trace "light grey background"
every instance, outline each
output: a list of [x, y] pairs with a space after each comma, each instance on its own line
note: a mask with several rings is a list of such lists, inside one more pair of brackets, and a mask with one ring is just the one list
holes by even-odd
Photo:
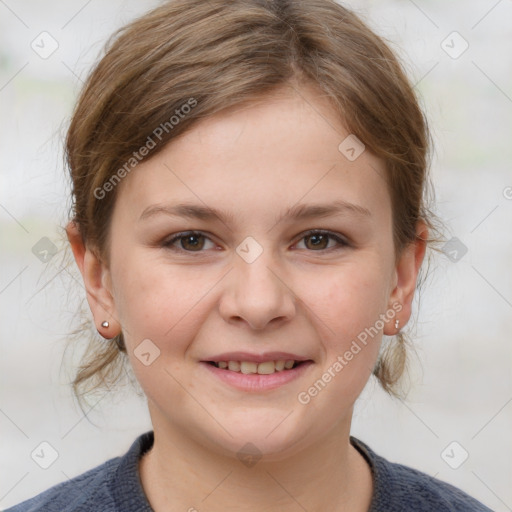
[[[432, 170], [438, 201], [437, 212], [445, 219], [453, 235], [467, 247], [467, 253], [456, 263], [443, 254], [436, 258], [431, 278], [422, 293], [416, 337], [418, 360], [412, 367], [412, 390], [406, 402], [389, 399], [372, 380], [357, 403], [352, 432], [384, 457], [419, 469], [462, 488], [496, 511], [512, 511], [512, 411], [511, 338], [512, 326], [512, 228], [512, 28], [512, 4], [511, 0], [451, 1], [408, 0], [352, 1], [346, 3], [358, 11], [378, 32], [388, 38], [404, 58], [427, 111], [437, 147]], [[61, 240], [69, 202], [62, 159], [62, 138], [81, 83], [108, 36], [117, 28], [157, 2], [74, 0], [65, 2], [0, 0], [0, 241], [0, 333], [1, 337], [0, 398], [0, 506], [6, 508], [126, 451], [137, 435], [151, 428], [145, 403], [130, 390], [107, 394], [85, 417], [73, 401], [68, 382], [72, 369], [60, 368], [67, 333], [77, 323], [74, 314], [83, 293], [75, 267], [64, 268], [60, 253], [43, 264], [31, 250], [45, 236], [62, 251]], [[29, 455], [45, 440], [58, 451], [58, 459], [45, 471]], [[44, 60], [30, 46], [46, 30], [60, 45], [53, 54]], [[453, 440], [460, 444], [447, 452], [452, 466], [466, 450], [470, 457], [457, 469], [450, 468], [441, 455]], [[466, 40], [470, 47], [454, 59]]]

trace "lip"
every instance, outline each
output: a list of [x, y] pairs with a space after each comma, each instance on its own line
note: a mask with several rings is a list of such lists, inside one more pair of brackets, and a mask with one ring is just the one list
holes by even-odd
[[[224, 369], [218, 368], [205, 361], [201, 361], [200, 365], [206, 369], [215, 378], [239, 390], [249, 392], [259, 392], [278, 388], [299, 378], [305, 373], [310, 366], [314, 364], [312, 360], [301, 359], [303, 363], [296, 367], [288, 370], [285, 370], [266, 375], [254, 374], [245, 374]], [[242, 361], [250, 361], [250, 359], [242, 359]], [[241, 359], [227, 359], [236, 361]], [[266, 362], [273, 359], [265, 359]], [[287, 359], [294, 359], [291, 356]], [[280, 356], [282, 360], [286, 358]]]
[[261, 354], [257, 354], [246, 352], [242, 352], [228, 352], [213, 356], [207, 359], [202, 360], [201, 362], [239, 361], [243, 361], [260, 363], [268, 361], [286, 360], [305, 361], [311, 360], [310, 358], [291, 353], [283, 352], [265, 352]]

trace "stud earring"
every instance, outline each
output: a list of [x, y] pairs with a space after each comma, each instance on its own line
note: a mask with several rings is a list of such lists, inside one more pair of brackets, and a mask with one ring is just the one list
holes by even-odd
[[107, 328], [109, 327], [109, 322], [107, 321], [103, 321], [101, 325], [102, 327]]
[[400, 319], [396, 319], [395, 322], [394, 326], [396, 330], [397, 329], [398, 331], [400, 321], [398, 320]]

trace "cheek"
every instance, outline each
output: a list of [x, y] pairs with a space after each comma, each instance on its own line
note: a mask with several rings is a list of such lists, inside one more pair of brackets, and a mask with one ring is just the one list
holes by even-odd
[[162, 355], [183, 350], [193, 337], [195, 331], [201, 323], [201, 316], [204, 309], [202, 300], [214, 283], [207, 279], [205, 275], [190, 269], [168, 265], [164, 262], [153, 262], [149, 264], [147, 258], [134, 256], [125, 259], [116, 276], [119, 287], [116, 299], [117, 311], [124, 331], [127, 344], [133, 348], [144, 339], [149, 338], [161, 349]]
[[[314, 281], [317, 286], [308, 288], [306, 305], [313, 313], [311, 321], [315, 323], [321, 341], [323, 356], [320, 381], [311, 392], [315, 397], [317, 393], [323, 397], [314, 400], [314, 407], [333, 401], [334, 410], [345, 407], [359, 395], [368, 380], [378, 356], [382, 334], [382, 321], [378, 318], [385, 310], [387, 303], [386, 291], [387, 287], [381, 263], [376, 259], [362, 259], [357, 263], [336, 269], [331, 268], [323, 279]], [[320, 391], [324, 384], [328, 390], [324, 393]]]
[[[384, 270], [376, 258], [360, 258], [359, 261], [338, 268], [331, 267], [319, 278], [318, 275], [310, 282], [310, 286], [307, 289], [304, 289], [302, 297], [308, 297], [306, 302], [322, 322], [328, 334], [327, 337], [346, 341], [347, 338], [357, 335], [363, 329], [374, 324], [386, 307], [388, 298], [386, 294], [388, 284], [385, 278]], [[312, 287], [311, 282], [315, 283]]]
[[[135, 375], [146, 395], [155, 403], [165, 403], [171, 399], [173, 405], [186, 407], [187, 401], [178, 382], [182, 380], [183, 362], [186, 352], [204, 319], [206, 301], [201, 301], [212, 285], [199, 273], [161, 263], [148, 264], [148, 259], [132, 255], [123, 259], [123, 263], [117, 267], [118, 273], [114, 276], [118, 283], [116, 301], [118, 315], [122, 326], [129, 359]], [[193, 392], [194, 383], [190, 382], [187, 389]]]

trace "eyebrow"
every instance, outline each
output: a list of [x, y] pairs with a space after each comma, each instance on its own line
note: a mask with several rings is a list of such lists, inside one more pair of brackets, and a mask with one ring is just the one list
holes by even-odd
[[[301, 204], [295, 205], [287, 209], [276, 221], [277, 224], [283, 220], [305, 220], [315, 218], [320, 218], [338, 215], [354, 215], [362, 217], [371, 217], [371, 212], [363, 206], [351, 203], [342, 200], [338, 200], [331, 203], [325, 204]], [[159, 214], [207, 221], [217, 219], [224, 223], [233, 222], [236, 216], [222, 209], [215, 209], [202, 205], [191, 203], [181, 203], [179, 204], [169, 205], [157, 204], [147, 207], [140, 216], [139, 221], [142, 221]]]

